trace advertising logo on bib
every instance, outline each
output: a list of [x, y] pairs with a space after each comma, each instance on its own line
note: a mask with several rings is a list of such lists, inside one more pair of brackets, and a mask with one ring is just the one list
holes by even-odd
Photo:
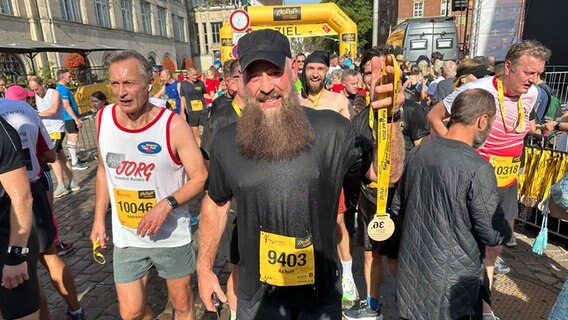
[[156, 154], [160, 152], [161, 152], [162, 148], [160, 145], [154, 142], [146, 141], [146, 142], [139, 143], [137, 147], [139, 151], [145, 154]]

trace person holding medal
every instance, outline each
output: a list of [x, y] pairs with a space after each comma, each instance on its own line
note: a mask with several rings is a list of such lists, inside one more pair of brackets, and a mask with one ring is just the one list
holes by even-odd
[[[512, 46], [506, 56], [504, 66], [504, 74], [500, 77], [487, 77], [465, 84], [434, 106], [427, 117], [430, 124], [432, 133], [438, 136], [444, 136], [448, 131], [443, 121], [450, 116], [453, 102], [460, 93], [466, 90], [474, 88], [481, 88], [488, 91], [493, 95], [497, 113], [495, 122], [484, 145], [477, 149], [480, 155], [492, 164], [496, 177], [496, 181], [505, 217], [513, 231], [514, 220], [518, 215], [517, 188], [517, 178], [520, 168], [522, 151], [526, 134], [535, 128], [535, 123], [533, 111], [538, 102], [538, 89], [534, 86], [551, 54], [550, 50], [536, 40], [525, 40]], [[498, 271], [496, 261], [503, 247], [486, 247], [486, 258], [485, 265], [490, 282], [494, 273]], [[489, 305], [484, 304], [484, 320], [492, 320], [496, 319]], [[515, 245], [514, 235], [508, 245]], [[501, 265], [500, 269], [509, 268]]]

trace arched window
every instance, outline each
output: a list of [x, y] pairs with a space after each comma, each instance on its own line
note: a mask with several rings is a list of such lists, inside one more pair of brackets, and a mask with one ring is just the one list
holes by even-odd
[[0, 54], [0, 73], [10, 75], [10, 74], [25, 75], [26, 73], [24, 65], [20, 59], [14, 55], [8, 54]]

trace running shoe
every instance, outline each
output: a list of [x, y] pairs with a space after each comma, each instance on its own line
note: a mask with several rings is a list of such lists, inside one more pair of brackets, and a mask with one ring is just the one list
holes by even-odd
[[344, 277], [346, 278], [342, 278], [342, 287], [343, 293], [342, 300], [345, 301], [356, 301], [358, 298], [358, 294], [356, 286], [353, 278], [351, 277]]
[[72, 165], [72, 169], [80, 171], [88, 169], [90, 167], [86, 164], [81, 162], [77, 162], [76, 164]]
[[498, 257], [495, 263], [494, 272], [496, 274], [506, 274], [510, 272], [510, 267], [503, 263], [503, 261], [499, 258]]
[[517, 244], [516, 237], [512, 236], [510, 240], [506, 243], [504, 245], [508, 247], [515, 247]]
[[57, 253], [59, 256], [63, 256], [67, 254], [72, 251], [73, 251], [74, 247], [73, 243], [68, 243], [60, 242], [56, 244], [55, 245], [55, 246]]
[[81, 189], [79, 185], [73, 180], [69, 183], [68, 189], [74, 192], [79, 191]]
[[71, 192], [69, 189], [62, 185], [58, 185], [58, 186], [55, 190], [53, 195], [55, 199], [56, 198], [59, 198], [70, 193]]
[[81, 312], [76, 314], [73, 314], [68, 308], [66, 314], [66, 319], [69, 320], [87, 320], [87, 318], [86, 311], [82, 308], [81, 307]]
[[366, 301], [362, 300], [359, 304], [351, 308], [344, 311], [344, 315], [346, 319], [351, 320], [383, 320], [383, 316], [380, 311], [380, 307], [377, 311], [372, 309], [368, 306]]
[[483, 313], [482, 320], [499, 320], [499, 318], [495, 316], [493, 312], [489, 313]]

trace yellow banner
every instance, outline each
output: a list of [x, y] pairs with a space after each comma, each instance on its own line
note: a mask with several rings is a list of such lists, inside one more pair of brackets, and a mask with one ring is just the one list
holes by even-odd
[[270, 29], [280, 32], [288, 37], [302, 37], [325, 36], [334, 36], [338, 34], [337, 32], [328, 25], [324, 23], [325, 24], [314, 24], [294, 25], [272, 26], [253, 26], [249, 29], [253, 30]]

